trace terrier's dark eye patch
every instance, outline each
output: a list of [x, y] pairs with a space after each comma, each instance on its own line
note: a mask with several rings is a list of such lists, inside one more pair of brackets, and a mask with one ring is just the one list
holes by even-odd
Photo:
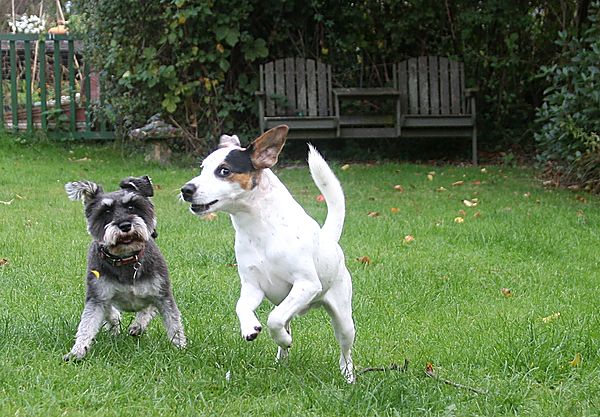
[[255, 169], [252, 164], [250, 157], [250, 153], [248, 150], [244, 150], [234, 149], [226, 156], [224, 162], [229, 170], [233, 173], [248, 173], [254, 171]]

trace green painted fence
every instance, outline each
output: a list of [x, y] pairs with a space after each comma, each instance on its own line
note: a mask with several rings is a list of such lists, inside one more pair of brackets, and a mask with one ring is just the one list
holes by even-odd
[[50, 137], [65, 139], [114, 139], [115, 135], [114, 130], [103, 116], [104, 105], [101, 93], [99, 73], [90, 69], [81, 53], [81, 41], [69, 35], [49, 35], [45, 37], [28, 34], [0, 34], [0, 118], [0, 129], [16, 132], [22, 131], [31, 132], [37, 129], [45, 130]]

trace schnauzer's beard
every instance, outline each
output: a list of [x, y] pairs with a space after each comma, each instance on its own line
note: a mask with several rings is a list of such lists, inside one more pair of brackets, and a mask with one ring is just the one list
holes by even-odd
[[111, 254], [118, 255], [125, 255], [142, 250], [147, 242], [151, 237], [151, 233], [142, 219], [138, 217], [134, 217], [131, 221], [132, 225], [131, 230], [127, 232], [123, 232], [116, 224], [111, 222], [106, 226], [102, 244], [105, 245]]

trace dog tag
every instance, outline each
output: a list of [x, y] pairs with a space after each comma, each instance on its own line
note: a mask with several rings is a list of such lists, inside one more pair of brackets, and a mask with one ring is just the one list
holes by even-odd
[[95, 279], [99, 279], [100, 278], [100, 274], [99, 271], [95, 270], [91, 270], [92, 274], [97, 278]]
[[138, 260], [133, 266], [134, 271], [133, 280], [135, 282], [137, 275], [138, 272], [141, 266], [141, 264]]

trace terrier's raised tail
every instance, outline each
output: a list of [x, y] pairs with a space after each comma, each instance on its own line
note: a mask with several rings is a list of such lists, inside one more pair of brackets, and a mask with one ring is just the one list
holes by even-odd
[[309, 143], [308, 164], [313, 180], [321, 192], [325, 199], [327, 205], [328, 211], [326, 219], [322, 227], [322, 233], [332, 238], [335, 242], [339, 242], [343, 227], [345, 215], [345, 199], [342, 188], [338, 180], [327, 163], [316, 149]]

